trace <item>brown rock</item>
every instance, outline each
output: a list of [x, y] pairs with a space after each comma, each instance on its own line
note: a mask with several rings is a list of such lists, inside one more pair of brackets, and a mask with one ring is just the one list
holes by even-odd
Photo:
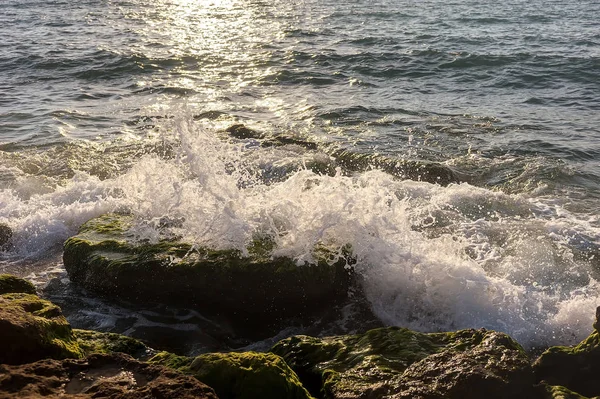
[[9, 247], [12, 236], [12, 229], [8, 226], [4, 224], [0, 224], [0, 250], [5, 249], [8, 245]]
[[283, 357], [311, 393], [332, 399], [491, 399], [535, 398], [533, 375], [527, 354], [520, 345], [506, 334], [484, 330], [461, 330], [454, 332], [425, 334], [397, 327], [390, 327], [371, 330], [363, 334], [317, 338], [305, 336], [294, 336], [281, 341], [270, 350]]
[[218, 399], [211, 388], [193, 378], [163, 367], [140, 362], [124, 354], [97, 354], [81, 360], [44, 360], [29, 364], [16, 366], [0, 365], [0, 399], [9, 398], [43, 397], [50, 398], [91, 398], [136, 399], [149, 398], [180, 399], [195, 398]]

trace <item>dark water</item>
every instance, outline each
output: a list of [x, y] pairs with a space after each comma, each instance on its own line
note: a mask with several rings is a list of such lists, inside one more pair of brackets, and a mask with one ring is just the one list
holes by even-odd
[[[428, 331], [451, 328], [486, 327], [507, 331], [527, 345], [575, 342], [589, 332], [600, 289], [596, 280], [600, 269], [600, 161], [600, 3], [589, 1], [337, 1], [270, 2], [222, 0], [95, 1], [4, 0], [0, 7], [0, 221], [14, 229], [13, 246], [0, 253], [0, 269], [36, 279], [42, 287], [53, 275], [65, 279], [60, 258], [62, 242], [89, 218], [114, 210], [129, 210], [147, 223], [164, 216], [184, 218], [181, 234], [194, 242], [224, 248], [243, 248], [256, 230], [276, 236], [280, 254], [308, 260], [313, 243], [351, 244], [358, 258], [357, 271], [365, 276], [365, 291], [375, 313], [385, 322]], [[445, 186], [393, 176], [374, 161], [373, 167], [322, 175], [310, 169], [310, 164], [332, 162], [342, 152], [394, 162], [436, 162], [457, 176], [461, 183]], [[116, 307], [93, 314], [71, 313], [73, 322], [131, 333]], [[221, 131], [240, 122], [265, 135], [265, 139], [230, 139]], [[267, 147], [260, 143], [280, 134], [302, 143]], [[139, 325], [153, 324], [141, 315]]]

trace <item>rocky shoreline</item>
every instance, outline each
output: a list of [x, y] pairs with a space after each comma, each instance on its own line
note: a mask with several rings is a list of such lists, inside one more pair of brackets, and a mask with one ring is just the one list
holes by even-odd
[[425, 334], [397, 327], [377, 328], [361, 334], [326, 337], [295, 336], [281, 340], [267, 352], [210, 353], [189, 357], [152, 349], [136, 339], [116, 334], [72, 329], [58, 306], [37, 296], [32, 284], [10, 275], [1, 275], [0, 283], [0, 397], [21, 397], [202, 398], [466, 398], [580, 398], [600, 396], [600, 381], [596, 378], [600, 365], [600, 333], [596, 330], [576, 347], [550, 347], [535, 360], [509, 335], [484, 329]]
[[294, 336], [280, 341], [267, 352], [245, 352], [211, 353], [188, 357], [151, 349], [138, 340], [117, 334], [72, 329], [57, 306], [37, 296], [32, 285], [26, 281], [9, 275], [1, 275], [0, 280], [0, 397], [25, 397], [200, 398], [516, 398], [575, 398], [594, 397], [600, 394], [600, 383], [596, 377], [600, 362], [600, 334], [596, 329], [585, 341], [574, 347], [551, 347], [536, 359], [532, 359], [517, 342], [505, 334], [484, 329], [425, 334], [396, 327], [373, 329], [362, 334], [327, 337]]
[[[600, 396], [600, 333], [598, 320], [590, 337], [574, 347], [550, 347], [536, 358], [507, 334], [483, 329], [433, 333], [421, 333], [398, 327], [371, 328], [367, 322], [359, 333], [328, 336], [295, 335], [278, 340], [266, 351], [249, 350], [200, 354], [195, 356], [171, 352], [123, 335], [72, 328], [58, 305], [39, 297], [32, 283], [10, 275], [0, 275], [0, 397], [220, 398], [225, 399], [260, 398], [328, 399], [471, 398], [590, 398]], [[171, 228], [177, 221], [161, 221], [157, 243], [141, 240], [132, 233], [135, 222], [131, 215], [107, 214], [83, 224], [78, 235], [67, 240], [64, 249], [64, 263], [71, 281], [95, 294], [109, 298], [123, 298], [141, 305], [154, 302], [181, 305], [227, 318], [249, 335], [262, 338], [290, 323], [310, 323], [348, 301], [348, 291], [356, 291], [352, 301], [360, 303], [359, 281], [352, 271], [352, 249], [345, 246], [333, 248], [322, 243], [315, 245], [313, 261], [297, 267], [292, 259], [273, 256], [274, 242], [258, 235], [246, 251], [221, 251], [194, 247], [181, 241]]]

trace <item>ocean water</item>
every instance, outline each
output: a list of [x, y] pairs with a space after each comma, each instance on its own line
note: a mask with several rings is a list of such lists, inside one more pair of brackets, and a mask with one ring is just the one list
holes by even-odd
[[[0, 250], [0, 271], [31, 278], [64, 306], [73, 325], [130, 333], [147, 326], [166, 326], [156, 314], [111, 306], [69, 286], [61, 261], [62, 244], [87, 219], [112, 211], [131, 211], [138, 219], [140, 237], [157, 240], [156, 225], [164, 216], [185, 221], [174, 232], [199, 245], [243, 249], [256, 233], [274, 237], [278, 254], [309, 261], [315, 243], [352, 248], [370, 307], [384, 323], [426, 331], [484, 327], [509, 333], [527, 347], [574, 343], [589, 334], [600, 294], [600, 3], [591, 0], [511, 1], [308, 0], [299, 2], [246, 0], [2, 0], [0, 10], [0, 222], [13, 229], [12, 245]], [[404, 169], [414, 164], [454, 173], [453, 183]], [[241, 123], [261, 134], [258, 138], [233, 138], [223, 130]], [[202, 315], [178, 315], [183, 330], [193, 330]]]

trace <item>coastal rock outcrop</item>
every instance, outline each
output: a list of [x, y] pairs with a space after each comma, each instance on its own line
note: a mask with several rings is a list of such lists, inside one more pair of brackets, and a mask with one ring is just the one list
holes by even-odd
[[0, 274], [0, 295], [10, 293], [20, 293], [35, 294], [36, 292], [35, 288], [32, 283], [28, 281], [9, 274]]
[[270, 350], [283, 357], [313, 395], [332, 399], [374, 398], [497, 398], [534, 397], [534, 380], [528, 356], [518, 343], [505, 334], [483, 330], [465, 330], [449, 333], [425, 334], [395, 327], [370, 330], [366, 334], [317, 338], [305, 336], [295, 336], [281, 341]]
[[332, 146], [322, 145], [302, 138], [284, 134], [269, 136], [240, 124], [235, 124], [224, 130], [231, 137], [244, 140], [251, 139], [261, 140], [261, 147], [297, 146], [308, 151], [323, 151], [312, 153], [312, 157], [302, 159], [297, 165], [292, 164], [288, 165], [287, 172], [301, 168], [306, 168], [320, 174], [334, 176], [339, 168], [347, 173], [362, 172], [375, 168], [399, 178], [427, 182], [444, 186], [460, 182], [459, 176], [449, 167], [439, 162], [399, 158], [395, 157], [354, 151], [350, 149], [338, 148]]
[[114, 333], [93, 331], [89, 330], [73, 329], [73, 334], [82, 352], [87, 356], [93, 354], [123, 353], [131, 356], [136, 359], [146, 359], [155, 354], [156, 352], [137, 339], [123, 335]]
[[30, 282], [11, 275], [0, 275], [0, 363], [13, 364], [22, 364], [44, 359], [54, 359], [79, 358], [96, 353], [104, 354], [121, 352], [139, 358], [149, 357], [155, 353], [139, 340], [119, 334], [73, 329], [62, 313], [60, 307], [35, 295], [35, 288]]
[[281, 357], [271, 353], [251, 352], [211, 353], [198, 356], [194, 358], [179, 356], [164, 352], [157, 355], [148, 361], [151, 363], [164, 365], [193, 376], [212, 387], [221, 399], [251, 399], [255, 398], [274, 399], [284, 398], [289, 399], [313, 399], [295, 374]]
[[94, 354], [85, 359], [43, 360], [23, 365], [0, 365], [0, 398], [33, 397], [59, 397], [132, 399], [153, 398], [176, 399], [217, 399], [217, 396], [211, 388], [193, 378], [161, 366], [139, 362], [124, 354]]
[[[72, 331], [71, 327], [63, 315], [60, 308], [48, 301], [44, 300], [33, 294], [13, 292], [0, 295], [0, 363], [19, 364], [30, 362], [45, 358], [60, 359], [72, 357], [79, 358], [83, 354], [77, 343]], [[30, 288], [25, 286], [26, 291]]]
[[329, 155], [335, 160], [335, 164], [341, 166], [344, 170], [355, 171], [364, 171], [373, 168], [379, 169], [389, 174], [402, 179], [408, 179], [418, 181], [422, 181], [446, 186], [452, 183], [459, 183], [460, 181], [458, 177], [451, 168], [437, 162], [402, 159], [373, 154], [367, 154], [343, 149], [337, 150], [329, 151]]
[[594, 325], [594, 331], [584, 340], [574, 347], [558, 346], [550, 347], [536, 360], [533, 366], [537, 379], [553, 386], [552, 390], [558, 392], [569, 391], [588, 397], [600, 396], [600, 380], [598, 376], [600, 372], [600, 306], [596, 312], [596, 321]]
[[264, 138], [264, 134], [250, 128], [249, 128], [242, 124], [234, 124], [229, 127], [225, 130], [230, 136], [239, 139], [260, 139]]
[[282, 257], [273, 257], [269, 241], [257, 241], [249, 248], [247, 257], [234, 250], [213, 250], [206, 248], [198, 248], [170, 237], [155, 243], [139, 242], [129, 231], [135, 219], [129, 215], [108, 214], [88, 221], [81, 227], [79, 234], [67, 240], [64, 246], [64, 264], [72, 281], [96, 293], [124, 298], [140, 303], [155, 302], [193, 307], [241, 320], [245, 323], [266, 324], [290, 315], [301, 316], [315, 311], [323, 303], [333, 304], [346, 298], [348, 289], [352, 279], [347, 266], [353, 261], [348, 257], [332, 258], [327, 249], [316, 249], [314, 255], [317, 260], [314, 264], [297, 265], [293, 259]]
[[253, 398], [326, 399], [477, 399], [481, 398], [584, 399], [600, 396], [600, 385], [596, 377], [600, 370], [600, 320], [594, 324], [595, 332], [574, 347], [555, 346], [547, 349], [534, 363], [520, 345], [506, 334], [484, 329], [437, 333], [421, 333], [398, 327], [376, 328], [361, 334], [320, 337], [297, 335], [279, 341], [267, 353], [251, 351], [203, 354], [191, 357], [156, 351], [138, 340], [118, 334], [72, 329], [58, 306], [31, 293], [33, 286], [14, 276], [2, 275], [0, 281], [0, 329], [0, 398], [25, 397], [82, 397], [140, 398], [149, 397], [247, 399]]

